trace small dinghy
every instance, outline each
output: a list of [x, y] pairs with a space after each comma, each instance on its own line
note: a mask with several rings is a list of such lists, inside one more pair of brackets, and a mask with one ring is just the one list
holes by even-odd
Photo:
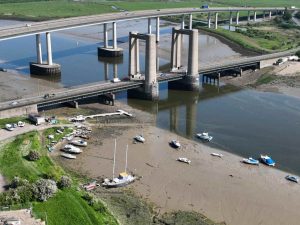
[[174, 140], [173, 139], [170, 143], [171, 146], [175, 148], [180, 148], [181, 146], [182, 145], [178, 142], [180, 141]]
[[299, 182], [299, 178], [295, 176], [291, 175], [287, 175], [285, 178], [290, 181], [297, 183]]
[[260, 157], [262, 162], [267, 165], [270, 166], [275, 166], [275, 161], [273, 161], [273, 159], [267, 155], [261, 155]]
[[87, 142], [83, 140], [74, 140], [70, 141], [70, 144], [78, 146], [86, 147], [87, 146]]
[[222, 154], [218, 153], [211, 153], [211, 155], [217, 157], [222, 158], [224, 156]]
[[191, 163], [191, 160], [188, 159], [183, 157], [179, 157], [177, 160], [177, 161], [189, 164]]
[[134, 137], [134, 140], [139, 142], [144, 143], [145, 142], [145, 138], [141, 135], [138, 135]]
[[247, 164], [254, 165], [259, 165], [259, 161], [255, 159], [254, 159], [251, 157], [247, 158], [243, 158], [242, 162]]
[[78, 154], [82, 152], [83, 151], [79, 148], [69, 144], [67, 146], [66, 144], [63, 150], [66, 152]]
[[76, 156], [68, 153], [62, 153], [61, 156], [69, 159], [76, 159]]
[[206, 141], [210, 142], [213, 138], [212, 136], [209, 136], [207, 132], [202, 132], [204, 133], [198, 133], [196, 136], [200, 139], [204, 141]]

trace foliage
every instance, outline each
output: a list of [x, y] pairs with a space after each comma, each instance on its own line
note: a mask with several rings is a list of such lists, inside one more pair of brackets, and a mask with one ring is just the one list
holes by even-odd
[[72, 183], [72, 179], [70, 177], [66, 176], [62, 176], [58, 184], [58, 187], [61, 189], [67, 188], [71, 187]]
[[40, 201], [47, 201], [47, 199], [53, 196], [57, 191], [57, 186], [55, 181], [48, 179], [39, 179], [35, 184], [33, 187], [33, 191], [36, 199]]
[[299, 19], [300, 19], [300, 11], [298, 11], [295, 15], [296, 18]]
[[299, 50], [294, 54], [300, 58], [300, 50]]
[[24, 121], [28, 123], [30, 121], [24, 117], [14, 117], [10, 118], [0, 119], [0, 128], [5, 128], [5, 125], [8, 124], [17, 123], [19, 121]]
[[39, 152], [32, 150], [31, 150], [27, 156], [28, 160], [32, 161], [36, 161], [39, 160], [40, 156]]
[[285, 10], [284, 13], [283, 17], [282, 15], [283, 20], [288, 21], [290, 21], [292, 19], [292, 15], [289, 11]]

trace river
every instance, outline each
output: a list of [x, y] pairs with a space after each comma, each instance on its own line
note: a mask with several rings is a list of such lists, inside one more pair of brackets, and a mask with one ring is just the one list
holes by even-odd
[[[260, 92], [254, 90], [240, 89], [223, 84], [219, 87], [213, 85], [201, 84], [200, 92], [191, 92], [168, 90], [168, 84], [161, 84], [160, 89], [160, 101], [155, 103], [147, 101], [126, 98], [126, 93], [118, 93], [118, 98], [131, 106], [151, 112], [156, 115], [157, 126], [172, 131], [177, 134], [196, 140], [195, 135], [198, 132], [208, 131], [214, 138], [212, 142], [208, 144], [245, 157], [257, 157], [261, 154], [269, 154], [276, 162], [278, 168], [300, 175], [300, 157], [298, 157], [300, 142], [300, 100], [295, 98], [276, 93]], [[70, 86], [109, 79], [113, 78], [113, 63], [118, 63], [118, 73], [121, 78], [127, 76], [128, 66], [128, 49], [127, 36], [129, 31], [146, 32], [146, 21], [139, 21], [118, 24], [118, 43], [124, 50], [124, 56], [122, 60], [107, 61], [106, 59], [99, 60], [97, 56], [97, 46], [102, 44], [102, 26], [95, 26], [52, 34], [53, 61], [62, 65], [62, 76], [52, 82], [59, 82], [65, 86]], [[35, 38], [32, 36], [0, 42], [0, 66], [29, 77], [29, 69], [28, 62], [35, 61]], [[200, 62], [204, 64], [224, 60], [233, 60], [242, 55], [233, 50], [228, 46], [212, 36], [200, 34], [199, 40], [200, 52]], [[171, 27], [169, 23], [163, 22], [161, 29], [162, 39], [160, 48], [168, 48]], [[165, 68], [170, 60], [159, 58], [161, 68]], [[0, 26], [15, 23], [11, 21], [0, 21]], [[141, 52], [141, 71], [144, 67], [144, 56]], [[108, 76], [104, 74], [105, 63], [109, 66]], [[41, 45], [45, 54], [45, 42]], [[47, 55], [43, 54], [44, 61]]]

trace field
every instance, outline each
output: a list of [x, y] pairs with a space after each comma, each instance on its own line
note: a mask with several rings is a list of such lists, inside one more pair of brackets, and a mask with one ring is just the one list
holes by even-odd
[[95, 0], [75, 1], [61, 0], [45, 1], [21, 0], [23, 1], [11, 0], [7, 1], [0, 0], [1, 7], [0, 8], [0, 17], [5, 18], [31, 20], [35, 21], [48, 19], [70, 17], [88, 15], [114, 12], [118, 12], [121, 10], [126, 10], [130, 11], [148, 9], [178, 8], [189, 7], [199, 7], [204, 4], [208, 3], [210, 7], [227, 6], [268, 6], [285, 7], [296, 6], [300, 7], [300, 2], [297, 0], [290, 0], [288, 4], [282, 0], [267, 0], [263, 1], [257, 0], [222, 0], [212, 1], [214, 0], [207, 1], [203, 0], [197, 1], [193, 0], [189, 1], [168, 1], [164, 0], [140, 1], [113, 1]]

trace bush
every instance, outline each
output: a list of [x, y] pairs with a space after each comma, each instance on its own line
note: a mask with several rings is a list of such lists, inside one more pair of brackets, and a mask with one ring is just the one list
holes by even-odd
[[299, 19], [300, 19], [300, 11], [298, 11], [295, 15], [296, 18]]
[[34, 150], [30, 151], [28, 155], [27, 156], [28, 160], [32, 161], [36, 161], [40, 158], [40, 154], [36, 151], [32, 151]]
[[300, 58], [300, 50], [299, 50], [294, 54]]
[[72, 181], [70, 177], [66, 176], [62, 176], [58, 184], [59, 188], [62, 189], [71, 187], [72, 183]]
[[53, 196], [57, 191], [57, 186], [55, 181], [48, 179], [39, 179], [33, 187], [33, 190], [35, 198], [40, 201], [47, 201], [47, 199]]
[[289, 11], [285, 10], [284, 13], [283, 17], [282, 15], [283, 20], [288, 21], [290, 21], [292, 19], [292, 15]]
[[17, 187], [29, 185], [29, 184], [28, 180], [17, 177], [14, 177], [10, 185], [11, 188], [17, 188]]

